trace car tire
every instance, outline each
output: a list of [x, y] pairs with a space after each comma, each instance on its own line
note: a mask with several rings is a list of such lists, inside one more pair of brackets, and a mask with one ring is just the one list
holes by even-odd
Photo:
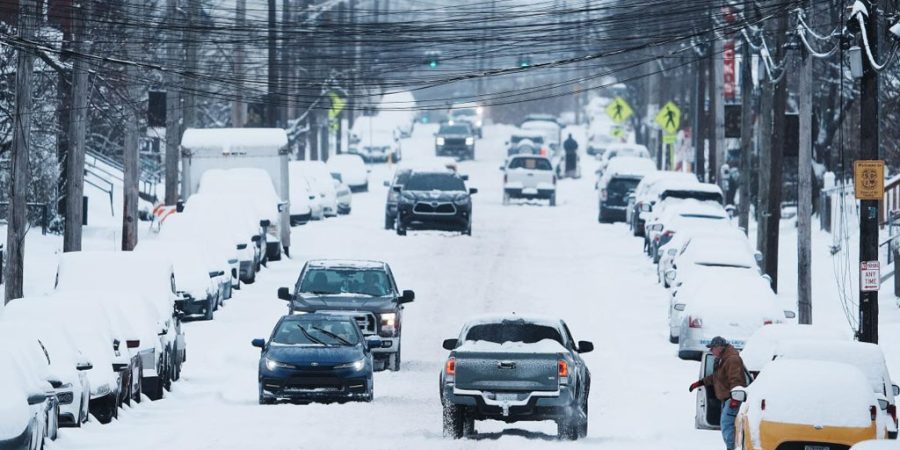
[[387, 215], [385, 215], [385, 219], [384, 226], [385, 230], [390, 230], [394, 228], [395, 224], [395, 223], [394, 219]]
[[258, 402], [261, 405], [271, 405], [275, 403], [274, 399], [264, 397], [263, 394], [262, 386], [260, 385], [258, 389], [259, 389], [259, 393]]
[[250, 277], [244, 282], [247, 284], [254, 284], [256, 280], [256, 272], [254, 271]]
[[550, 198], [549, 201], [549, 206], [554, 207], [558, 204], [557, 203], [556, 193], [554, 192]]
[[207, 310], [203, 318], [203, 320], [209, 321], [214, 319], [214, 312], [216, 307], [218, 303], [215, 298], [211, 298], [207, 307]]
[[407, 234], [407, 230], [403, 223], [400, 221], [397, 222], [396, 230], [396, 234], [400, 236], [406, 236]]
[[386, 362], [386, 367], [388, 371], [396, 372], [400, 370], [401, 364], [401, 352], [399, 348], [397, 352], [391, 354], [388, 358]]
[[670, 331], [669, 338], [669, 342], [673, 344], [678, 344], [679, 342], [679, 337], [672, 335]]
[[574, 441], [578, 439], [578, 431], [577, 420], [568, 418], [557, 420], [558, 434], [558, 438], [561, 440]]
[[463, 236], [464, 235], [471, 236], [472, 234], [472, 229], [471, 218], [469, 221], [466, 229], [462, 231]]
[[464, 437], [465, 413], [464, 409], [451, 404], [445, 404], [443, 407], [443, 432], [444, 436], [453, 439], [460, 439]]
[[582, 417], [578, 420], [577, 435], [578, 438], [586, 438], [588, 434], [589, 415], [588, 406], [588, 392], [585, 392], [581, 407], [582, 413]]

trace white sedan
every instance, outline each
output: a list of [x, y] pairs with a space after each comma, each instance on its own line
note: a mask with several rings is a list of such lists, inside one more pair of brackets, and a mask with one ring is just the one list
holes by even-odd
[[341, 181], [350, 187], [351, 191], [356, 192], [363, 192], [368, 191], [369, 185], [369, 170], [366, 166], [362, 157], [357, 154], [338, 154], [330, 157], [327, 163], [327, 167], [331, 173], [338, 173], [341, 177]]

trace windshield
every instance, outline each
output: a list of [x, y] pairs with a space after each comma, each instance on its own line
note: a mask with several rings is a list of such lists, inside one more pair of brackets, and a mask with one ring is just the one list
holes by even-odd
[[412, 191], [428, 191], [432, 190], [449, 191], [465, 191], [465, 186], [463, 180], [456, 176], [451, 174], [413, 174], [404, 186], [404, 189]]
[[445, 125], [440, 128], [439, 134], [469, 134], [469, 127], [465, 125]]
[[474, 109], [461, 109], [457, 110], [454, 110], [450, 115], [456, 117], [461, 116], [476, 116], [477, 114], [476, 110]]
[[322, 295], [357, 294], [380, 297], [389, 295], [391, 291], [387, 275], [383, 270], [350, 268], [313, 268], [306, 271], [300, 285], [300, 292], [317, 294]]
[[514, 136], [510, 139], [512, 144], [517, 144], [523, 140], [529, 140], [536, 144], [543, 144], [543, 136]]
[[613, 178], [609, 183], [607, 187], [608, 192], [613, 193], [622, 194], [626, 194], [634, 191], [641, 180], [633, 178]]
[[549, 171], [552, 170], [552, 164], [546, 158], [533, 158], [524, 157], [520, 158], [513, 158], [508, 168], [513, 169], [543, 170]]
[[501, 323], [493, 323], [477, 325], [469, 329], [465, 339], [467, 341], [485, 341], [500, 344], [507, 342], [520, 342], [528, 344], [535, 343], [548, 339], [553, 340], [562, 344], [562, 339], [558, 330], [549, 326], [535, 324], [522, 321], [505, 321]]
[[271, 341], [276, 344], [287, 345], [350, 346], [357, 344], [359, 340], [357, 324], [349, 320], [331, 320], [321, 319], [319, 320], [287, 320], [283, 321], [273, 335]]

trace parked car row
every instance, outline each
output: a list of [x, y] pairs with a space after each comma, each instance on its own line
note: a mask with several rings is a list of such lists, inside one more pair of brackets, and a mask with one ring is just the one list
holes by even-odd
[[292, 161], [288, 164], [291, 183], [290, 208], [290, 222], [292, 226], [303, 225], [311, 220], [316, 221], [326, 218], [349, 214], [352, 209], [352, 193], [369, 191], [369, 170], [359, 155], [353, 154], [332, 155], [327, 164], [321, 161]]

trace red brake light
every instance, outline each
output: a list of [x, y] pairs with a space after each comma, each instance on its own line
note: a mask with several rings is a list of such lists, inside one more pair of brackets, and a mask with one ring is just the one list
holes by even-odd
[[771, 320], [765, 320], [763, 324], [765, 327], [765, 325], [769, 325], [773, 324], [773, 321]]
[[558, 363], [558, 374], [560, 378], [568, 377], [568, 366], [567, 362], [563, 360], [559, 360]]
[[675, 232], [671, 230], [668, 230], [663, 233], [662, 232], [662, 236], [670, 238], [675, 234]]
[[445, 373], [448, 375], [455, 375], [455, 373], [456, 363], [455, 358], [449, 358], [446, 363], [445, 369]]
[[696, 318], [689, 316], [688, 319], [689, 324], [689, 328], [702, 328], [702, 319], [698, 317], [699, 318]]
[[878, 410], [876, 406], [870, 406], [870, 412], [871, 420], [874, 421], [876, 420], [877, 416], [877, 410]]

